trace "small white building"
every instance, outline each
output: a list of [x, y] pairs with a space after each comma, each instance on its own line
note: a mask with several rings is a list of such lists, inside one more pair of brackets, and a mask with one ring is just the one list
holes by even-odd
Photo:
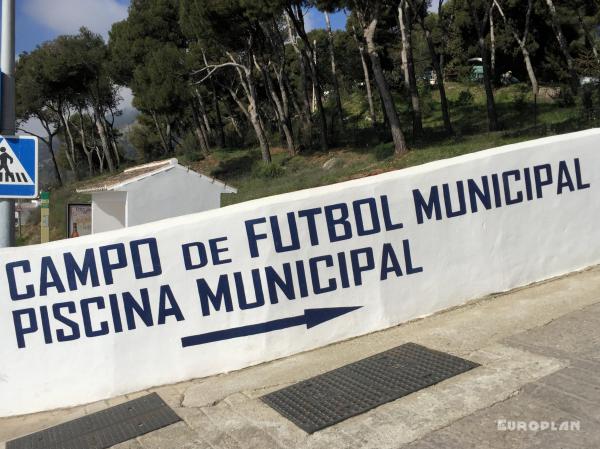
[[87, 185], [77, 190], [78, 193], [89, 193], [92, 197], [92, 234], [146, 223], [158, 220], [219, 208], [221, 203], [221, 193], [237, 193], [236, 189], [208, 176], [201, 174], [179, 164], [176, 158], [132, 167], [117, 175]]

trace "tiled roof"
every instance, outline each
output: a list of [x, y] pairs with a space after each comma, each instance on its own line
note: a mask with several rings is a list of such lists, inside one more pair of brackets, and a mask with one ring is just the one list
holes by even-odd
[[[179, 165], [177, 159], [173, 158], [167, 160], [157, 161], [146, 164], [136, 166], [126, 169], [120, 173], [110, 177], [92, 181], [83, 185], [77, 189], [77, 193], [90, 193], [113, 190], [127, 184], [141, 180], [158, 173], [172, 169]], [[206, 178], [209, 182], [214, 183], [222, 184], [225, 191], [229, 193], [237, 193], [236, 189], [222, 182], [215, 179], [189, 169], [188, 171], [202, 177]]]
[[157, 161], [150, 163], [136, 166], [129, 168], [118, 174], [107, 178], [92, 181], [84, 185], [77, 189], [77, 193], [88, 193], [111, 190], [126, 184], [143, 179], [154, 174], [159, 173], [172, 168], [177, 164], [177, 159], [169, 159], [167, 160]]

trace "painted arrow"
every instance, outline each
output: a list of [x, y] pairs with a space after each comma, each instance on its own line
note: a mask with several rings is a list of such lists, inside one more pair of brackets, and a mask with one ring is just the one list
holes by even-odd
[[355, 307], [348, 307], [305, 309], [303, 315], [280, 319], [257, 324], [244, 326], [185, 337], [181, 339], [183, 347], [187, 347], [247, 336], [260, 334], [297, 326], [304, 325], [309, 329], [330, 320], [358, 309], [363, 306], [357, 306]]

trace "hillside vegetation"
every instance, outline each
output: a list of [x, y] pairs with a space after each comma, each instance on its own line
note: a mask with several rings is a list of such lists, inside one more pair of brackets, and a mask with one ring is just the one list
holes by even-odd
[[[132, 165], [176, 157], [180, 162], [237, 187], [240, 193], [224, 197], [225, 204], [376, 174], [539, 136], [563, 133], [596, 125], [600, 103], [600, 3], [596, 0], [132, 0], [124, 19], [112, 25], [107, 38], [83, 27], [76, 33], [58, 36], [19, 56], [16, 71], [17, 119], [21, 132], [38, 132], [52, 155], [43, 175], [54, 178], [42, 187], [52, 192], [52, 239], [64, 237], [65, 206], [81, 183], [103, 176], [112, 176]], [[35, 216], [21, 235], [21, 243], [36, 241]], [[124, 106], [122, 95], [132, 93], [132, 108]]]
[[[500, 118], [512, 127], [495, 133], [483, 132], [477, 128], [478, 121], [483, 122], [484, 97], [481, 87], [453, 84], [450, 93], [457, 101], [460, 93], [467, 90], [473, 94], [473, 102], [456, 108], [469, 126], [470, 133], [448, 137], [431, 133], [426, 140], [411, 142], [412, 150], [400, 158], [394, 156], [393, 143], [366, 145], [359, 148], [348, 146], [333, 148], [327, 152], [313, 151], [290, 156], [284, 147], [272, 148], [272, 164], [266, 164], [262, 161], [259, 149], [235, 148], [214, 149], [209, 155], [198, 161], [195, 154], [177, 154], [180, 163], [200, 172], [217, 178], [237, 188], [239, 194], [223, 195], [222, 202], [224, 206], [262, 197], [364, 177], [469, 153], [553, 134], [574, 131], [599, 125], [593, 109], [587, 112], [580, 103], [567, 107], [551, 99], [541, 100], [538, 109], [537, 128], [534, 124], [532, 113], [533, 105], [526, 100], [525, 106], [518, 110], [511, 106], [522, 94], [522, 90], [518, 85], [497, 90], [500, 108], [505, 111]], [[75, 193], [76, 189], [90, 179], [51, 189], [51, 240], [66, 238], [65, 210], [67, 202], [90, 202], [91, 196]], [[33, 244], [39, 242], [39, 222], [35, 221], [23, 227], [22, 244]], [[432, 111], [425, 123], [436, 124], [436, 113]], [[361, 107], [359, 101], [351, 102], [359, 112]], [[105, 174], [92, 179], [100, 179], [111, 175]]]

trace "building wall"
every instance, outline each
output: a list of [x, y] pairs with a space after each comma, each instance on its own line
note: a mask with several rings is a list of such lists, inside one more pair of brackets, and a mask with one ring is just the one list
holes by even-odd
[[220, 197], [223, 190], [222, 184], [214, 184], [195, 173], [189, 172], [183, 168], [175, 167], [171, 169], [130, 184], [124, 187], [128, 192], [127, 209], [127, 226], [133, 226], [163, 219], [215, 209], [220, 207]]
[[99, 192], [92, 194], [92, 234], [109, 231], [122, 228], [126, 226], [126, 214], [127, 192]]
[[[202, 213], [111, 232], [20, 248], [0, 248], [0, 299], [0, 406], [0, 417], [88, 403], [157, 386], [231, 371], [383, 329], [497, 292], [505, 291], [600, 263], [600, 150], [600, 129], [530, 141], [337, 184], [260, 199]], [[292, 326], [286, 329], [263, 326], [265, 333], [253, 334], [259, 324], [275, 322]], [[164, 208], [170, 208], [169, 199], [161, 199]], [[193, 188], [184, 200], [192, 202]]]

